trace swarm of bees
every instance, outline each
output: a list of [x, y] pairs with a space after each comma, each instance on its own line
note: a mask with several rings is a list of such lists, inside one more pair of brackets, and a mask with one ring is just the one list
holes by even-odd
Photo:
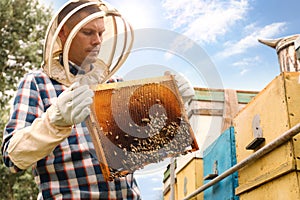
[[153, 81], [145, 83], [145, 79], [140, 85], [135, 82], [132, 86], [125, 82], [109, 84], [104, 88], [99, 88], [95, 89], [95, 97], [92, 112], [96, 120], [93, 124], [97, 129], [97, 136], [101, 142], [110, 173], [110, 178], [120, 177], [130, 172], [143, 168], [147, 164], [159, 162], [168, 157], [183, 154], [189, 151], [197, 150], [197, 145], [191, 128], [187, 118], [183, 104], [178, 92], [176, 84], [172, 78], [163, 77], [153, 82]]

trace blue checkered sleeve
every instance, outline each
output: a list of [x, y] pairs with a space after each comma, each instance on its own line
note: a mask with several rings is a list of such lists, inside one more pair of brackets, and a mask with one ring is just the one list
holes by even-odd
[[[13, 106], [11, 110], [11, 117], [5, 128], [3, 136], [2, 152], [5, 165], [9, 167], [11, 172], [16, 172], [20, 171], [12, 162], [9, 158], [6, 151], [8, 147], [9, 142], [15, 131], [31, 125], [35, 119], [41, 116], [45, 109], [50, 104], [43, 102], [43, 95], [44, 91], [39, 91], [38, 84], [35, 77], [31, 74], [27, 74], [21, 81], [19, 85], [13, 102]], [[38, 80], [42, 81], [42, 78]]]

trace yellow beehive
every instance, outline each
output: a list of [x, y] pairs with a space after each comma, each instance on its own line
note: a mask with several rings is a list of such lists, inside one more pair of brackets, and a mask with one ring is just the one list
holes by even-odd
[[[235, 129], [236, 139], [236, 144], [237, 162], [239, 162], [252, 154], [258, 149], [271, 142], [292, 127], [300, 122], [300, 93], [299, 72], [284, 72], [278, 76], [263, 90], [242, 110], [238, 114], [233, 120]], [[300, 156], [300, 136], [298, 133], [293, 139], [249, 165], [239, 170], [239, 186], [236, 190], [236, 194], [242, 199], [300, 199], [300, 178], [299, 174]], [[264, 139], [263, 143], [255, 146], [253, 150], [245, 148], [253, 145], [257, 138]], [[283, 194], [285, 198], [278, 198]]]
[[[176, 182], [177, 188], [177, 197], [178, 199], [182, 199], [189, 195], [193, 192], [198, 188], [203, 185], [203, 160], [200, 158], [194, 157], [193, 159], [182, 168], [176, 174], [177, 184]], [[194, 200], [203, 200], [204, 197], [202, 193], [191, 199]]]
[[254, 200], [252, 199], [261, 200], [298, 200], [300, 199], [299, 188], [299, 181], [300, 173], [295, 171], [296, 172], [291, 172], [277, 178], [272, 181], [270, 181], [254, 189], [247, 192], [244, 192], [240, 194], [240, 200]]
[[[170, 188], [169, 190], [165, 190], [167, 191], [163, 194], [163, 200], [170, 200], [171, 198], [171, 193]], [[178, 185], [174, 184], [174, 189], [175, 193], [174, 191], [175, 195], [174, 193], [174, 199], [178, 199], [176, 195], [177, 195], [177, 186]]]

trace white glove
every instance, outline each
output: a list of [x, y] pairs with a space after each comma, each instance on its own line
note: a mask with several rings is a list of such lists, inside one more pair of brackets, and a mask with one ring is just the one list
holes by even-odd
[[93, 101], [93, 97], [94, 93], [89, 87], [88, 85], [80, 85], [77, 81], [62, 93], [58, 97], [56, 102], [54, 103], [48, 108], [47, 113], [51, 124], [58, 126], [64, 127], [72, 125], [83, 122], [90, 113], [90, 109], [89, 107]]
[[[191, 84], [185, 76], [180, 73], [176, 73], [174, 76], [174, 78], [176, 82], [181, 96], [184, 103], [185, 104], [187, 103], [194, 97], [195, 93], [193, 86]], [[170, 72], [168, 71], [164, 73], [166, 74], [164, 75], [170, 75]]]

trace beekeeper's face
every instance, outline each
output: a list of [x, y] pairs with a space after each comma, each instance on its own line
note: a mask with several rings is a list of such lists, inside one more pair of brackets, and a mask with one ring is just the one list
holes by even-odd
[[[103, 18], [98, 18], [91, 21], [81, 28], [72, 41], [69, 51], [69, 60], [75, 63], [76, 65], [84, 67], [86, 65], [95, 62], [99, 53], [101, 45], [103, 32], [105, 31], [104, 22]], [[60, 36], [63, 46], [67, 39], [70, 32], [72, 31], [68, 25], [64, 25], [60, 34]]]

